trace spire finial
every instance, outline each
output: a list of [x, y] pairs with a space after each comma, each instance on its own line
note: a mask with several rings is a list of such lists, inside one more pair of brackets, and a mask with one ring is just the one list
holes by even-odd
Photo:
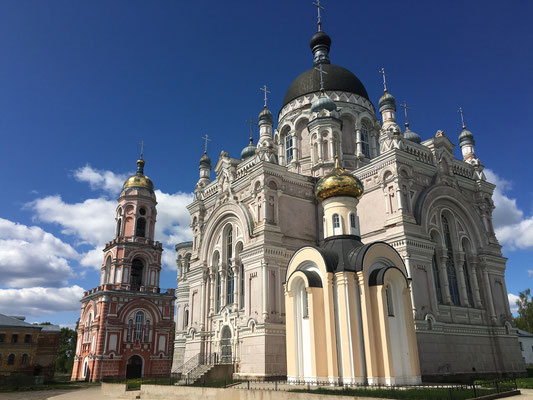
[[321, 0], [315, 0], [317, 1], [312, 4], [317, 7], [317, 19], [318, 31], [321, 31], [321, 24], [322, 26], [321, 17], [321, 10], [324, 10], [324, 8], [320, 3]]
[[318, 71], [320, 74], [320, 89], [321, 93], [325, 93], [324, 82], [323, 78], [323, 74], [327, 74], [325, 75], [329, 74], [323, 70], [322, 64], [318, 64], [320, 65], [317, 68], [315, 65], [314, 69]]
[[407, 104], [405, 100], [404, 99], [404, 103], [399, 105], [403, 108], [404, 108], [405, 120], [405, 125], [407, 129], [409, 127], [408, 116], [408, 110], [411, 110], [411, 108], [407, 106]]
[[458, 112], [459, 112], [461, 116], [462, 128], [465, 129], [466, 129], [466, 126], [464, 120], [464, 113], [461, 106], [460, 108], [459, 106]]
[[143, 159], [144, 147], [145, 146], [144, 141], [142, 141], [139, 143], [141, 146], [140, 158], [141, 160]]
[[207, 151], [208, 141], [211, 141], [211, 139], [209, 139], [207, 134], [203, 137], [202, 138], [205, 142], [204, 154], [207, 154]]
[[267, 102], [268, 98], [267, 99], [267, 94], [271, 93], [267, 88], [267, 87], [266, 83], [263, 87], [263, 88], [258, 89], [264, 92], [264, 107], [266, 110], [267, 106]]
[[379, 72], [382, 74], [383, 78], [384, 92], [387, 92], [388, 91], [386, 81], [386, 74], [384, 69], [383, 66]]
[[256, 124], [253, 120], [253, 116], [251, 116], [249, 121], [246, 121], [246, 123], [250, 124], [250, 144], [253, 145], [253, 126], [256, 125], [257, 127], [257, 122]]

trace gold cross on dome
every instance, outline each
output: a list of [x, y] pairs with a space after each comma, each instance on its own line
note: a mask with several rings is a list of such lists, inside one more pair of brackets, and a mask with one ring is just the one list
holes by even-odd
[[208, 141], [211, 141], [211, 139], [209, 139], [207, 134], [203, 137], [202, 138], [205, 142], [205, 146], [204, 153], [207, 154], [207, 151]]
[[317, 15], [318, 31], [321, 31], [321, 10], [324, 10], [324, 7], [320, 4], [320, 0], [315, 0], [317, 1], [312, 4], [317, 7]]
[[386, 78], [386, 74], [384, 68], [382, 67], [380, 71], [379, 71], [381, 75], [382, 73], [383, 79], [384, 91], [387, 92]]
[[320, 73], [320, 91], [323, 92], [325, 91], [324, 84], [323, 75], [325, 74], [327, 75], [328, 73], [323, 70], [323, 64], [319, 64], [319, 66], [313, 68], [316, 70]]
[[464, 113], [461, 107], [459, 107], [458, 112], [460, 113], [461, 117], [462, 127], [463, 129], [467, 127], [466, 126], [464, 120]]
[[139, 143], [141, 146], [140, 160], [141, 159], [143, 159], [144, 145], [145, 147], [144, 141], [142, 141]]
[[407, 106], [407, 104], [405, 100], [404, 99], [404, 103], [399, 105], [403, 108], [404, 108], [405, 119], [405, 123], [408, 124], [408, 110], [411, 110], [411, 108]]
[[267, 89], [267, 85], [264, 85], [263, 88], [258, 89], [264, 92], [264, 107], [267, 108], [267, 94], [272, 93]]

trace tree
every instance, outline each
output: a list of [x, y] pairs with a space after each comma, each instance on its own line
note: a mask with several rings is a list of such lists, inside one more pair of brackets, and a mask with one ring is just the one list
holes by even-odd
[[[64, 326], [61, 330], [59, 342], [58, 353], [56, 364], [56, 371], [63, 373], [70, 373], [72, 372], [74, 357], [76, 349], [77, 337], [77, 331]], [[77, 321], [76, 327], [78, 323]]]
[[518, 317], [514, 318], [515, 323], [518, 328], [528, 332], [533, 332], [533, 302], [531, 296], [531, 292], [529, 288], [524, 291], [519, 293], [519, 299], [515, 302], [518, 307]]

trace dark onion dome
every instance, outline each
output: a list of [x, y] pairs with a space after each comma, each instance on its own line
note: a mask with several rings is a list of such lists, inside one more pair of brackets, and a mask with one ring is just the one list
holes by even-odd
[[318, 46], [326, 46], [328, 51], [331, 45], [331, 38], [323, 31], [317, 31], [313, 36], [310, 41], [310, 47], [312, 51]]
[[312, 103], [310, 111], [313, 112], [318, 112], [324, 109], [328, 110], [329, 111], [336, 111], [337, 109], [335, 102], [328, 96], [327, 96], [323, 93], [321, 93], [321, 94], [317, 100]]
[[418, 134], [414, 132], [409, 129], [409, 124], [406, 124], [406, 129], [403, 135], [404, 138], [410, 141], [420, 144], [421, 142], [421, 138]]
[[244, 148], [241, 152], [241, 160], [245, 160], [255, 155], [256, 153], [256, 146], [254, 145], [252, 140], [250, 140], [250, 144]]
[[466, 126], [463, 126], [463, 129], [459, 136], [459, 143], [461, 147], [464, 144], [474, 145], [474, 137], [472, 133], [466, 129]]
[[386, 89], [384, 93], [382, 96], [379, 100], [379, 110], [381, 114], [384, 110], [391, 109], [396, 112], [396, 108], [395, 99]]
[[259, 124], [263, 121], [267, 122], [271, 124], [273, 123], [273, 116], [271, 112], [265, 107], [261, 112], [259, 115]]
[[129, 177], [125, 182], [123, 186], [123, 190], [127, 188], [143, 188], [152, 191], [154, 190], [154, 186], [152, 181], [148, 177], [144, 175], [144, 168], [145, 162], [141, 157], [137, 162], [137, 173]]
[[320, 179], [315, 188], [315, 194], [318, 200], [321, 201], [332, 197], [345, 196], [353, 197], [359, 200], [363, 194], [364, 190], [363, 186], [359, 179], [340, 167], [337, 160], [336, 165], [334, 169]]
[[[327, 91], [341, 91], [356, 94], [370, 101], [367, 91], [359, 79], [350, 71], [340, 66], [324, 63], [322, 66], [324, 73], [324, 89]], [[300, 75], [293, 81], [286, 93], [283, 103], [283, 107], [298, 97], [308, 94], [320, 91], [320, 74], [313, 67]]]
[[204, 154], [201, 158], [199, 163], [199, 167], [202, 168], [207, 168], [211, 169], [211, 160], [209, 156], [208, 157], [207, 152], [204, 152]]

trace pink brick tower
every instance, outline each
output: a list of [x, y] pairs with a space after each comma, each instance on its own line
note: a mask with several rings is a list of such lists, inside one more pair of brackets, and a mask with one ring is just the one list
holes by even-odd
[[174, 301], [174, 289], [169, 289], [162, 293], [159, 287], [161, 266], [162, 244], [153, 240], [157, 213], [153, 182], [144, 173], [144, 163], [142, 155], [137, 162], [137, 173], [126, 180], [120, 195], [116, 212], [116, 237], [105, 246], [99, 286], [84, 293], [82, 300], [81, 315], [77, 329], [78, 339], [72, 376], [72, 380], [98, 381], [105, 377], [169, 376], [172, 359]]

